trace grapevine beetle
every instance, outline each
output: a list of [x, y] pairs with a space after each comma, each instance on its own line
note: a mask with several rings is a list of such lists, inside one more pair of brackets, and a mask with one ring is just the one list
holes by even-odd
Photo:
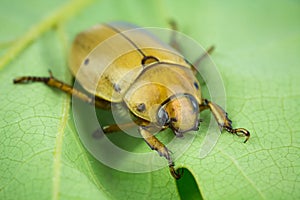
[[[166, 146], [155, 137], [151, 131], [155, 127], [161, 130], [170, 128], [177, 137], [182, 137], [184, 133], [193, 130], [197, 130], [200, 123], [199, 116], [199, 112], [208, 109], [212, 112], [220, 128], [237, 135], [246, 137], [245, 142], [250, 138], [250, 132], [243, 128], [233, 129], [226, 112], [218, 105], [206, 99], [202, 98], [200, 85], [195, 75], [196, 71], [194, 65], [189, 63], [178, 51], [174, 50], [176, 45], [169, 45], [161, 42], [151, 35], [141, 30], [134, 33], [134, 35], [127, 34], [127, 30], [136, 29], [135, 26], [123, 23], [111, 23], [99, 25], [78, 34], [74, 40], [69, 58], [69, 67], [72, 73], [87, 92], [98, 97], [94, 98], [79, 90], [54, 78], [50, 72], [50, 77], [41, 77], [25, 76], [14, 79], [14, 83], [38, 82], [42, 82], [49, 86], [57, 88], [97, 107], [105, 109], [110, 108], [111, 103], [121, 103], [125, 105], [131, 113], [137, 120], [134, 121], [138, 126], [140, 134], [151, 149], [155, 150], [168, 161], [170, 172], [174, 178], [178, 179], [182, 175], [174, 169], [174, 163]], [[119, 131], [123, 124], [104, 126], [103, 129], [104, 133]], [[81, 71], [80, 75], [77, 74]]]

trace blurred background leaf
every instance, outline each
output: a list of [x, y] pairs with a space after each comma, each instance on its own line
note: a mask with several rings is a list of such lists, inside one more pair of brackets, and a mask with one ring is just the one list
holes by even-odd
[[[0, 153], [0, 199], [155, 199], [199, 199], [201, 194], [204, 199], [300, 199], [300, 135], [300, 102], [299, 78], [300, 70], [300, 2], [291, 0], [285, 1], [198, 1], [146, 1], [130, 0], [126, 1], [106, 0], [89, 2], [83, 1], [30, 1], [0, 0], [0, 92]], [[38, 83], [26, 86], [12, 85], [12, 79], [21, 75], [31, 75], [46, 76], [49, 68], [60, 79], [71, 83], [71, 75], [67, 68], [67, 52], [72, 40], [77, 33], [95, 24], [118, 20], [131, 22], [141, 26], [167, 27], [168, 19], [174, 19], [178, 24], [182, 32], [192, 37], [205, 47], [215, 45], [216, 49], [212, 56], [221, 74], [226, 87], [227, 101], [227, 110], [235, 126], [249, 128], [253, 137], [244, 145], [241, 139], [224, 133], [211, 153], [203, 159], [199, 159], [199, 149], [204, 137], [200, 130], [191, 148], [175, 162], [180, 166], [189, 170], [184, 179], [177, 182], [170, 176], [167, 168], [144, 174], [131, 174], [117, 171], [105, 166], [92, 157], [81, 144], [75, 128], [70, 107], [70, 97]], [[202, 117], [209, 118], [208, 112]]]

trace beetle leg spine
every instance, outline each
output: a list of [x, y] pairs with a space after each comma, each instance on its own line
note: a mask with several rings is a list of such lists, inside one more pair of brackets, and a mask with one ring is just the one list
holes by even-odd
[[41, 82], [45, 83], [49, 81], [50, 78], [48, 77], [44, 77], [28, 76], [23, 76], [25, 77], [20, 77], [13, 80], [13, 83], [16, 84], [24, 83], [33, 82]]

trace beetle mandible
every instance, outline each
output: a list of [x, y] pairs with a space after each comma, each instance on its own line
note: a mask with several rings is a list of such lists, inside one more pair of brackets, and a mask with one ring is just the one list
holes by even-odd
[[[173, 177], [177, 179], [182, 176], [174, 167], [174, 163], [167, 147], [154, 136], [152, 132], [153, 127], [159, 128], [160, 130], [170, 128], [177, 137], [182, 137], [184, 133], [193, 130], [197, 130], [200, 123], [199, 116], [199, 112], [208, 109], [212, 112], [220, 128], [237, 135], [242, 135], [246, 137], [245, 142], [249, 139], [250, 135], [249, 131], [243, 128], [232, 129], [231, 120], [227, 117], [227, 113], [218, 105], [201, 97], [201, 87], [196, 77], [197, 69], [175, 50], [176, 45], [169, 45], [161, 42], [151, 35], [142, 30], [135, 31], [133, 34], [129, 34], [128, 30], [136, 29], [136, 26], [124, 23], [109, 23], [95, 26], [77, 35], [72, 46], [69, 58], [69, 67], [72, 73], [87, 92], [96, 96], [98, 98], [92, 98], [84, 92], [78, 90], [67, 84], [60, 81], [53, 77], [51, 71], [49, 77], [45, 77], [25, 76], [14, 79], [14, 83], [42, 82], [49, 86], [57, 88], [97, 107], [105, 109], [110, 108], [111, 103], [121, 103], [125, 105], [136, 119], [133, 124], [138, 124], [138, 129], [140, 134], [151, 149], [156, 150], [159, 154], [167, 159], [170, 171]], [[104, 133], [119, 131], [123, 124], [104, 126], [103, 129]], [[129, 73], [125, 81], [122, 76]], [[83, 72], [78, 75], [79, 69]], [[96, 47], [101, 43], [101, 48]], [[146, 81], [148, 84], [142, 84]]]

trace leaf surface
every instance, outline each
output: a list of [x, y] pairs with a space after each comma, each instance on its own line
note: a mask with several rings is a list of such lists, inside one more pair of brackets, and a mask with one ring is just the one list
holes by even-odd
[[[192, 188], [191, 184], [196, 184], [204, 199], [300, 199], [300, 135], [300, 108], [299, 76], [300, 72], [300, 4], [296, 1], [266, 1], [262, 2], [218, 1], [123, 1], [93, 1], [88, 5], [79, 1], [64, 2], [60, 1], [31, 1], [13, 3], [5, 0], [0, 3], [0, 23], [1, 27], [0, 40], [0, 92], [0, 153], [0, 199], [150, 199], [179, 199], [187, 196], [178, 192], [176, 182], [169, 174], [167, 167], [150, 173], [125, 173], [110, 168], [95, 159], [83, 146], [78, 136], [70, 103], [70, 97], [42, 84], [12, 85], [13, 78], [24, 75], [47, 76], [47, 70], [51, 69], [58, 79], [71, 83], [71, 76], [67, 66], [67, 53], [72, 40], [77, 33], [97, 23], [113, 21], [128, 21], [141, 26], [167, 27], [167, 20], [171, 18], [178, 23], [180, 31], [192, 37], [205, 47], [215, 44], [216, 50], [212, 55], [224, 82], [226, 90], [226, 109], [235, 127], [244, 127], [250, 130], [251, 138], [246, 144], [242, 143], [243, 139], [226, 133], [222, 134], [213, 150], [203, 159], [199, 159], [199, 151], [205, 136], [202, 132], [208, 125], [210, 114], [206, 110], [202, 117], [204, 121], [191, 146], [176, 162], [177, 166], [187, 168], [195, 178], [195, 183], [191, 181], [183, 184], [186, 189]], [[136, 151], [148, 151], [148, 147], [141, 141], [133, 140]], [[123, 138], [118, 132], [112, 139]]]

